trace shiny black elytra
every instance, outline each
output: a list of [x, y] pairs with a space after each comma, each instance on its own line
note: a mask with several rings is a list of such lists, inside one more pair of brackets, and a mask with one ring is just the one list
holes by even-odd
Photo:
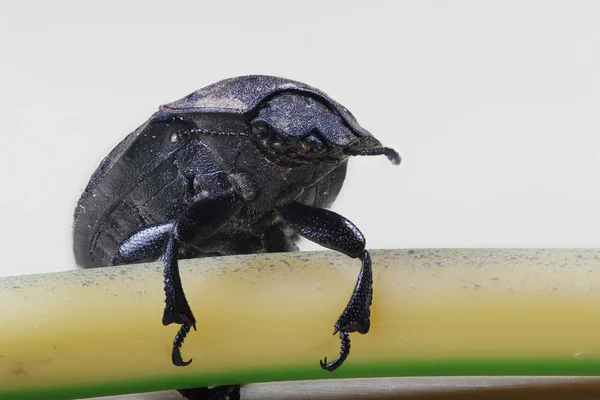
[[102, 162], [93, 175], [75, 210], [74, 251], [78, 265], [88, 268], [160, 258], [164, 263], [166, 304], [162, 321], [164, 325], [174, 323], [182, 325], [173, 343], [172, 362], [183, 367], [192, 361], [182, 361], [180, 348], [191, 327], [196, 328], [196, 320], [188, 304], [181, 284], [177, 260], [184, 258], [297, 250], [298, 235], [362, 261], [362, 268], [349, 302], [336, 322], [334, 334], [339, 332], [342, 345], [339, 357], [331, 362], [321, 361], [321, 367], [331, 372], [343, 363], [350, 351], [349, 332], [367, 333], [370, 326], [370, 307], [372, 299], [372, 273], [369, 253], [365, 248], [365, 240], [359, 229], [344, 217], [326, 209], [334, 202], [343, 184], [349, 155], [385, 155], [395, 164], [400, 164], [400, 156], [393, 150], [385, 147], [358, 123], [348, 110], [320, 91], [299, 82], [268, 76], [244, 76], [221, 81], [197, 91], [177, 101], [164, 105], [146, 122], [122, 141]]

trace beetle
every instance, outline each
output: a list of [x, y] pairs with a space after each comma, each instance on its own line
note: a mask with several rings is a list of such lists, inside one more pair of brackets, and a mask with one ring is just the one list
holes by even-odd
[[164, 262], [164, 289], [166, 298], [162, 324], [181, 324], [173, 344], [172, 363], [178, 366], [188, 365], [192, 360], [183, 361], [180, 348], [191, 328], [196, 329], [196, 320], [184, 294], [178, 268], [178, 259], [198, 257], [298, 250], [295, 242], [302, 236], [325, 247], [359, 259], [362, 265], [356, 285], [345, 308], [334, 325], [334, 334], [338, 333], [341, 341], [340, 355], [329, 363], [326, 358], [319, 363], [324, 370], [333, 371], [345, 361], [350, 351], [350, 332], [369, 332], [372, 295], [372, 268], [364, 237], [357, 227], [344, 217], [327, 209], [335, 201], [344, 181], [349, 157], [359, 155], [385, 155], [394, 164], [400, 164], [400, 156], [395, 150], [385, 147], [356, 121], [355, 117], [344, 107], [319, 90], [302, 83], [277, 77], [252, 75], [226, 79], [194, 92], [179, 100], [161, 106], [157, 112], [113, 149], [93, 174], [75, 209], [74, 218], [74, 251], [77, 263], [86, 269], [159, 258]]

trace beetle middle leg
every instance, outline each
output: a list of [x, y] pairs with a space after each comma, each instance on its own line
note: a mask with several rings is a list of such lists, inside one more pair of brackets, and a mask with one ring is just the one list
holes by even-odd
[[209, 196], [193, 203], [183, 215], [176, 221], [147, 227], [131, 235], [120, 244], [117, 255], [113, 259], [113, 264], [124, 262], [130, 262], [159, 257], [164, 263], [164, 275], [165, 307], [162, 320], [163, 325], [174, 323], [182, 325], [175, 338], [172, 351], [172, 363], [178, 366], [188, 365], [192, 360], [186, 361], [182, 360], [180, 349], [187, 334], [192, 327], [196, 330], [196, 321], [184, 293], [179, 272], [177, 258], [179, 246], [194, 239], [212, 236], [216, 232], [233, 216], [240, 206], [237, 195], [231, 190], [217, 195]]
[[327, 358], [320, 362], [322, 368], [331, 371], [337, 369], [345, 360], [350, 352], [350, 339], [348, 334], [352, 332], [367, 333], [370, 327], [370, 306], [372, 302], [372, 270], [369, 252], [365, 248], [365, 241], [364, 237], [357, 227], [344, 217], [331, 211], [297, 203], [293, 203], [287, 206], [279, 208], [280, 213], [286, 221], [297, 233], [314, 242], [323, 246], [343, 253], [353, 258], [359, 258], [363, 263], [354, 290], [348, 303], [334, 325], [334, 334], [339, 333], [342, 344], [340, 354], [336, 360], [327, 363]]

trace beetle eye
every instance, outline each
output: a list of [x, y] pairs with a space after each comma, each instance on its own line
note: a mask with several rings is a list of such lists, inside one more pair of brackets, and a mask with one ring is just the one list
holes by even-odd
[[316, 135], [312, 134], [308, 136], [304, 139], [304, 141], [305, 145], [312, 151], [318, 153], [324, 152], [327, 151], [327, 146], [325, 142], [317, 137]]

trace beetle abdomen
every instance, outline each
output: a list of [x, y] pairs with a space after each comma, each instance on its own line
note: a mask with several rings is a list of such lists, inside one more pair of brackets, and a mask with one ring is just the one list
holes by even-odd
[[187, 180], [179, 174], [171, 159], [152, 172], [152, 178], [140, 182], [114, 199], [112, 203], [99, 205], [106, 201], [105, 185], [101, 184], [91, 189], [91, 194], [81, 201], [78, 206], [79, 211], [76, 217], [75, 232], [75, 253], [78, 264], [87, 267], [105, 266], [109, 264], [112, 257], [117, 252], [117, 246], [129, 235], [147, 225], [171, 219], [187, 207], [187, 200], [190, 196], [187, 190]]
[[96, 267], [109, 265], [119, 243], [128, 235], [148, 224], [162, 220], [165, 216], [171, 218], [186, 207], [190, 196], [187, 190], [187, 183], [174, 163], [175, 158], [184, 143], [172, 143], [170, 137], [173, 132], [190, 127], [180, 121], [169, 123], [162, 122], [158, 123], [147, 122], [127, 137], [106, 157], [94, 173], [75, 210], [74, 237], [74, 250], [77, 263], [84, 267]]

